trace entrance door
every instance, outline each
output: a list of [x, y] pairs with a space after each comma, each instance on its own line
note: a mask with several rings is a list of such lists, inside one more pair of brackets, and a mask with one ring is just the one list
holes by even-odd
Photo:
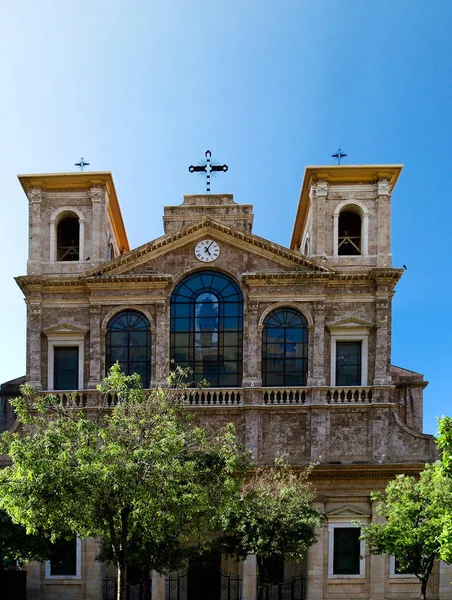
[[221, 553], [217, 552], [208, 552], [191, 560], [188, 568], [187, 593], [187, 600], [221, 600]]

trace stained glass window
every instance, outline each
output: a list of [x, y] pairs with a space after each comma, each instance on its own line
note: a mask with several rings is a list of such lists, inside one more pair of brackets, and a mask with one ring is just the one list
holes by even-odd
[[213, 271], [201, 271], [186, 277], [176, 286], [171, 299], [171, 356], [177, 366], [191, 369], [193, 382], [207, 381], [210, 387], [233, 387], [241, 385], [242, 373], [243, 298], [239, 287], [229, 276]]
[[140, 312], [132, 310], [127, 310], [116, 314], [109, 322], [107, 328], [107, 347], [106, 370], [108, 371], [112, 365], [118, 361], [124, 373], [128, 375], [135, 373], [141, 375], [143, 386], [148, 387], [150, 382], [151, 362], [151, 340], [150, 323]]
[[291, 308], [281, 308], [271, 312], [264, 321], [262, 346], [262, 373], [264, 386], [305, 386], [307, 382], [308, 362], [308, 331], [307, 322], [304, 316], [296, 310]]

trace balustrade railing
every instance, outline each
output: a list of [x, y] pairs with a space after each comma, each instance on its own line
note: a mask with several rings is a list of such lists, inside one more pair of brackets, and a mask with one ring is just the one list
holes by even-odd
[[326, 402], [329, 404], [338, 404], [345, 403], [343, 404], [360, 403], [373, 403], [373, 387], [345, 388], [329, 388], [326, 393]]
[[303, 388], [281, 388], [277, 389], [267, 388], [263, 388], [264, 404], [273, 405], [300, 404], [304, 404], [310, 400], [310, 390]]
[[[217, 407], [254, 405], [277, 406], [291, 405], [296, 406], [316, 404], [339, 405], [374, 404], [392, 402], [392, 388], [385, 386], [380, 387], [364, 386], [358, 387], [324, 387], [320, 388], [300, 387], [284, 387], [222, 388], [187, 389], [182, 391], [189, 407]], [[118, 401], [117, 394], [110, 394], [103, 396], [96, 390], [81, 390], [73, 393], [60, 391], [52, 392], [41, 392], [41, 394], [53, 394], [65, 406], [77, 408], [110, 408], [116, 405]]]

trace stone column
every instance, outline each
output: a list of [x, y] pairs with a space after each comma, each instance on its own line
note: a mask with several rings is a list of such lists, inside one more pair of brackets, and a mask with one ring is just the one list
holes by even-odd
[[391, 331], [390, 308], [390, 299], [387, 296], [376, 299], [376, 329], [375, 344], [376, 348], [375, 357], [375, 364], [374, 385], [390, 385], [392, 380], [389, 369], [391, 352]]
[[390, 242], [391, 238], [391, 217], [390, 213], [391, 185], [387, 179], [382, 179], [377, 182], [377, 196], [376, 200], [377, 212], [377, 267], [386, 267], [390, 268], [392, 264], [391, 246]]
[[[29, 253], [27, 265], [27, 274], [39, 274], [42, 272], [41, 267], [42, 258], [41, 242], [42, 236], [41, 209], [43, 196], [43, 192], [41, 188], [33, 188], [27, 192], [29, 203]], [[46, 260], [50, 260], [48, 256]]]
[[[42, 358], [41, 345], [42, 323], [42, 309], [40, 299], [29, 299], [27, 302], [27, 366], [26, 370], [27, 376], [27, 383], [31, 384], [37, 389], [42, 389]], [[49, 388], [49, 381], [46, 387]]]
[[152, 572], [152, 592], [151, 594], [152, 600], [165, 600], [165, 576], [161, 574], [154, 570]]
[[308, 385], [313, 386], [326, 386], [325, 369], [325, 301], [314, 301], [314, 328], [309, 331], [309, 335], [313, 335], [312, 356], [312, 365], [311, 376], [308, 382]]
[[249, 554], [243, 563], [243, 571], [242, 594], [242, 600], [256, 600], [256, 587], [257, 565], [256, 556], [253, 554]]
[[260, 387], [262, 384], [261, 367], [262, 358], [262, 328], [258, 326], [258, 314], [259, 302], [249, 301], [245, 307], [245, 314], [243, 336], [243, 378], [242, 385], [245, 387]]
[[[95, 186], [90, 189], [90, 195], [92, 203], [91, 238], [91, 251], [87, 248], [87, 252], [93, 264], [99, 264], [107, 258], [103, 254], [107, 247], [106, 234], [104, 230], [105, 200], [106, 193], [103, 186]], [[81, 250], [81, 256], [83, 255]]]
[[95, 389], [97, 385], [101, 383], [101, 343], [100, 318], [101, 306], [98, 304], [91, 304], [89, 309], [90, 313], [90, 332], [89, 336], [90, 352], [90, 363], [89, 380], [87, 386], [90, 389]]
[[169, 344], [170, 334], [170, 326], [169, 321], [170, 319], [168, 302], [163, 301], [155, 305], [156, 313], [155, 333], [153, 343], [155, 346], [155, 368], [155, 380], [153, 383], [158, 385], [163, 383], [170, 369], [170, 348]]
[[[310, 195], [313, 208], [313, 226], [312, 253], [314, 257], [320, 257], [326, 255], [326, 231], [325, 210], [326, 200], [328, 193], [328, 184], [326, 180], [321, 180], [311, 186]], [[330, 237], [333, 232], [328, 232]]]

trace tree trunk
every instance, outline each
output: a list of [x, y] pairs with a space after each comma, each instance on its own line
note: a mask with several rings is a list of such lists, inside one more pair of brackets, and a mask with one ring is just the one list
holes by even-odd
[[427, 584], [428, 580], [423, 580], [425, 579], [421, 580], [421, 589], [420, 600], [427, 600], [426, 593]]
[[126, 593], [127, 571], [127, 567], [124, 561], [120, 564], [118, 564], [117, 571], [117, 600], [126, 600]]

